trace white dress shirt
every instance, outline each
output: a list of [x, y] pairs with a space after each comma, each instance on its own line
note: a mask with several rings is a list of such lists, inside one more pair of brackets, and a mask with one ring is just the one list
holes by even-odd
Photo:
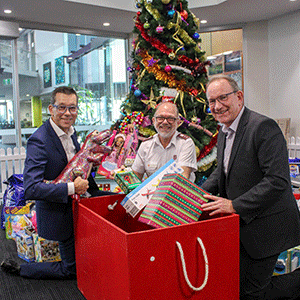
[[229, 127], [226, 127], [224, 124], [222, 127], [222, 131], [225, 133], [226, 137], [226, 145], [224, 151], [223, 161], [224, 171], [225, 175], [227, 175], [229, 162], [233, 144], [238, 126], [240, 119], [244, 111], [244, 105], [243, 107], [234, 121]]
[[162, 145], [157, 134], [147, 140], [142, 142], [138, 150], [137, 155], [132, 166], [132, 170], [141, 174], [147, 173], [147, 177], [151, 175], [161, 167], [167, 163], [170, 159], [174, 159], [178, 164], [180, 166], [190, 167], [192, 171], [189, 179], [194, 182], [195, 178], [194, 170], [195, 172], [197, 168], [195, 145], [192, 139], [176, 131], [167, 147], [165, 149]]
[[[72, 159], [76, 152], [76, 150], [75, 146], [71, 137], [74, 133], [74, 129], [73, 126], [70, 127], [68, 133], [66, 133], [60, 128], [56, 125], [54, 121], [50, 117], [50, 123], [52, 127], [58, 136], [61, 142], [67, 156], [68, 162]], [[69, 181], [68, 186], [68, 195], [72, 195], [75, 194], [75, 190], [74, 183]]]

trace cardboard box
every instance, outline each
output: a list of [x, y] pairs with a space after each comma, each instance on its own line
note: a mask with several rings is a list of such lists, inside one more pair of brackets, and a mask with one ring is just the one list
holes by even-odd
[[48, 262], [59, 261], [61, 260], [58, 243], [57, 241], [53, 241], [47, 240], [41, 237], [34, 233], [33, 236], [35, 255], [36, 262]]
[[30, 203], [29, 203], [24, 206], [12, 206], [4, 207], [5, 225], [6, 238], [9, 239], [13, 239], [15, 240], [17, 232], [25, 229], [26, 226], [31, 226], [31, 223], [29, 219], [26, 215], [29, 215], [30, 213], [31, 206], [34, 204]]
[[[77, 283], [79, 289], [87, 300], [102, 300], [106, 299], [119, 300], [177, 300], [181, 299], [192, 300], [208, 300], [217, 299], [228, 300], [239, 299], [239, 217], [234, 214], [217, 218], [208, 217], [204, 219], [205, 213], [201, 214], [204, 221], [165, 228], [155, 229], [131, 217], [120, 204], [124, 195], [115, 195], [81, 199], [74, 202], [75, 243], [76, 251]], [[183, 272], [183, 266], [179, 244], [183, 252], [189, 281], [195, 287], [202, 288], [196, 292], [188, 285]], [[198, 239], [200, 239], [206, 252], [205, 255]], [[108, 208], [117, 202], [113, 210]]]
[[183, 169], [177, 165], [177, 163], [172, 159], [144, 181], [136, 188], [127, 195], [123, 200], [121, 204], [130, 215], [134, 217], [142, 210], [149, 201], [152, 195], [159, 184], [160, 181], [165, 174], [176, 173], [182, 173]]
[[165, 174], [159, 184], [153, 195], [140, 216], [138, 220], [157, 228], [185, 224], [194, 222], [198, 220], [202, 212], [201, 204], [208, 202], [202, 195], [208, 193], [190, 181], [180, 174]]
[[15, 238], [17, 249], [17, 253], [20, 258], [28, 262], [32, 262], [35, 261], [35, 254], [34, 250], [33, 239], [31, 234], [28, 234], [23, 230], [16, 233], [16, 238]]

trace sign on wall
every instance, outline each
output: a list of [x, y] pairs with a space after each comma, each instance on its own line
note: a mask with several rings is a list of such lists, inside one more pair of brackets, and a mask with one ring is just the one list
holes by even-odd
[[47, 88], [52, 86], [51, 71], [51, 62], [49, 62], [44, 64], [43, 65], [43, 76], [44, 84], [44, 88]]
[[65, 83], [65, 74], [64, 57], [62, 56], [60, 57], [55, 59], [55, 81], [56, 85], [58, 85], [64, 83]]

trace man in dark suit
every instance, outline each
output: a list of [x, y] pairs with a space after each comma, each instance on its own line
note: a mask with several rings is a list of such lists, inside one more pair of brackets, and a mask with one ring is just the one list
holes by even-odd
[[279, 276], [272, 276], [278, 256], [281, 252], [300, 244], [300, 228], [299, 211], [291, 187], [286, 142], [280, 128], [274, 120], [250, 110], [244, 106], [243, 92], [239, 90], [237, 83], [229, 76], [219, 75], [211, 78], [207, 85], [207, 94], [208, 104], [213, 115], [222, 125], [218, 138], [218, 166], [201, 187], [215, 195], [206, 196], [210, 201], [202, 206], [204, 211], [209, 211], [211, 215], [222, 213], [237, 213], [240, 217], [240, 299], [297, 299], [300, 295], [300, 268], [291, 273]]
[[30, 263], [19, 266], [16, 262], [9, 260], [3, 261], [1, 265], [2, 270], [11, 273], [18, 274], [24, 277], [40, 279], [49, 278], [74, 278], [76, 275], [73, 223], [72, 198], [70, 196], [76, 194], [82, 195], [88, 192], [93, 196], [108, 194], [99, 190], [92, 176], [85, 180], [78, 176], [72, 183], [45, 184], [44, 180], [53, 180], [59, 175], [70, 160], [80, 148], [73, 125], [76, 121], [78, 110], [78, 97], [75, 91], [69, 87], [63, 86], [55, 89], [52, 94], [52, 98], [49, 107], [51, 118], [44, 123], [41, 127], [37, 129], [27, 142], [27, 154], [25, 162], [24, 175], [24, 180], [25, 198], [31, 200], [36, 200], [36, 207], [38, 234], [45, 239], [59, 241], [60, 256], [62, 260], [58, 262]]

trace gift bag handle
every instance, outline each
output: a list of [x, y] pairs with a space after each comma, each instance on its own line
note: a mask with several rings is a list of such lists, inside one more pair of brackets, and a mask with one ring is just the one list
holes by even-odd
[[202, 241], [198, 236], [197, 239], [197, 240], [200, 245], [202, 249], [203, 254], [205, 263], [205, 277], [203, 282], [201, 286], [199, 287], [194, 287], [191, 283], [188, 277], [186, 269], [186, 265], [184, 257], [184, 254], [181, 245], [177, 240], [176, 242], [177, 246], [180, 253], [181, 260], [182, 264], [183, 271], [186, 282], [191, 289], [195, 291], [199, 291], [203, 289], [207, 283], [209, 270], [208, 267], [208, 260], [206, 252], [206, 250]]

